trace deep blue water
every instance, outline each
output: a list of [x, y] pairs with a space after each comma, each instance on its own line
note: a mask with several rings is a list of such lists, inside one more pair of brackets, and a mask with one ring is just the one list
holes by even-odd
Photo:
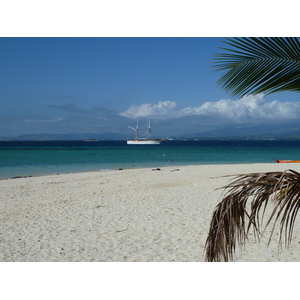
[[165, 141], [160, 145], [127, 145], [125, 141], [99, 141], [95, 142], [73, 141], [58, 141], [24, 142], [0, 141], [0, 178], [7, 178], [19, 176], [39, 175], [109, 169], [149, 167], [161, 167], [175, 165], [208, 164], [264, 163], [273, 163], [275, 159], [291, 159], [300, 160], [300, 141], [259, 140], [255, 141], [228, 141], [224, 140], [212, 141], [201, 140], [195, 141]]

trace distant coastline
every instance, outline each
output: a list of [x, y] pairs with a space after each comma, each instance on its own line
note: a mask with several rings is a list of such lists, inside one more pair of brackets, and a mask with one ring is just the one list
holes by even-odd
[[[108, 141], [126, 141], [126, 138], [109, 137], [97, 138], [82, 138], [81, 136], [69, 135], [71, 136], [65, 135], [19, 135], [21, 136], [0, 137], [0, 142], [11, 141], [83, 141], [87, 142]], [[248, 135], [244, 136], [219, 136], [207, 137], [203, 136], [197, 137], [198, 136], [192, 137], [171, 137], [167, 139], [170, 141], [181, 141], [204, 140], [300, 140], [300, 135]]]

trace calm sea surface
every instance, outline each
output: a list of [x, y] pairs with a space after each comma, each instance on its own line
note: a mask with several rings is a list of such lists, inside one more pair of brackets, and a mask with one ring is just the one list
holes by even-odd
[[99, 141], [95, 142], [73, 141], [8, 142], [0, 141], [0, 179], [22, 176], [77, 172], [86, 171], [148, 167], [152, 168], [176, 165], [225, 164], [248, 163], [273, 163], [275, 159], [289, 159], [300, 160], [300, 141], [281, 141], [277, 140], [255, 141], [227, 141], [223, 140], [217, 141], [189, 140], [191, 141], [165, 141], [160, 145], [127, 145], [125, 141]]

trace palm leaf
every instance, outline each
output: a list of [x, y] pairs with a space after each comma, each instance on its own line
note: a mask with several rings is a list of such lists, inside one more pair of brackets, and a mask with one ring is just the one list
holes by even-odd
[[216, 71], [221, 71], [224, 73], [217, 82], [220, 87], [233, 96], [244, 96], [248, 94], [255, 94], [263, 92], [267, 94], [283, 91], [300, 91], [300, 42], [299, 38], [287, 37], [289, 38], [277, 37], [264, 37], [258, 38], [253, 37], [249, 38], [229, 38], [222, 41], [230, 47], [220, 49], [225, 50], [225, 53], [218, 53], [214, 55], [212, 68]]
[[[228, 185], [224, 187], [227, 192], [224, 198], [216, 207], [213, 214], [208, 235], [205, 246], [205, 261], [228, 261], [233, 259], [237, 243], [244, 245], [247, 239], [250, 228], [253, 228], [255, 236], [260, 238], [266, 228], [274, 221], [270, 236], [269, 244], [277, 222], [280, 218], [280, 236], [279, 243], [282, 244], [282, 237], [285, 237], [284, 242], [287, 246], [290, 244], [296, 216], [300, 206], [300, 174], [292, 169], [282, 172], [253, 173], [236, 176], [235, 180]], [[261, 226], [266, 209], [271, 201], [274, 205], [273, 211], [267, 221], [263, 231], [261, 231]], [[251, 199], [249, 213], [247, 210], [247, 202]]]

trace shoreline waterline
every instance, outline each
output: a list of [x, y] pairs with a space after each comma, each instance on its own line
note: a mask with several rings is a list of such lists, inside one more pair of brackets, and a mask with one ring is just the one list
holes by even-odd
[[[109, 172], [119, 171], [134, 170], [154, 170], [170, 169], [168, 168], [174, 169], [178, 169], [186, 167], [194, 167], [209, 166], [221, 168], [223, 166], [230, 166], [228, 165], [234, 166], [239, 165], [237, 166], [258, 165], [266, 166], [279, 165], [276, 163], [246, 163], [242, 164], [236, 163], [226, 163], [222, 164], [188, 164], [176, 165], [172, 166], [168, 165], [160, 166], [154, 165], [151, 167], [140, 166], [130, 167], [111, 168], [90, 170], [86, 170], [67, 172], [42, 173], [38, 174], [31, 174], [15, 175], [11, 177], [0, 177], [0, 181], [3, 180], [17, 179], [26, 178], [43, 177], [61, 175], [59, 176], [67, 175], [88, 173]], [[290, 165], [296, 166], [300, 164], [295, 163], [286, 163], [281, 165], [285, 165], [288, 170]]]

